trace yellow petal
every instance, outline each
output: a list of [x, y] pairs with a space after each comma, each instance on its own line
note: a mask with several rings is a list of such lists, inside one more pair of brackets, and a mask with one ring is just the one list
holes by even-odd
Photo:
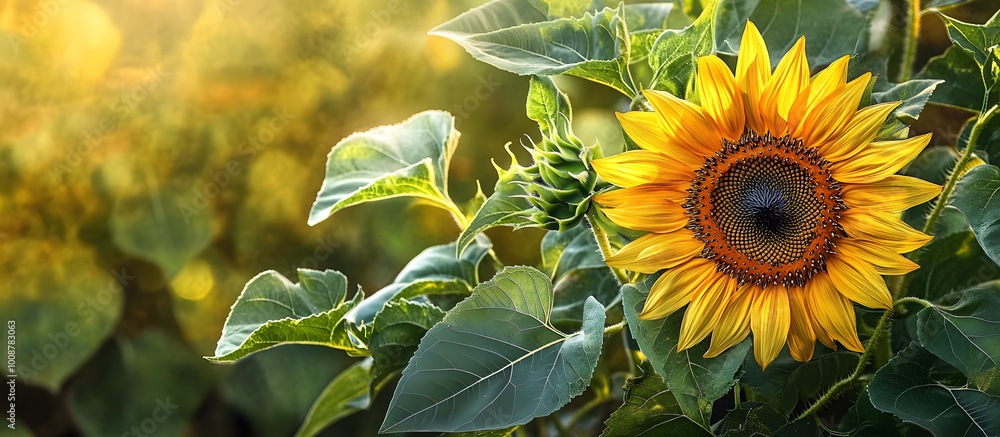
[[673, 232], [664, 234], [654, 233], [648, 234], [628, 244], [617, 253], [606, 260], [606, 264], [615, 268], [623, 268], [642, 273], [653, 273], [662, 269], [673, 267], [690, 259], [699, 254], [704, 249], [704, 243], [694, 237], [694, 233], [687, 229], [680, 229]]
[[933, 238], [912, 228], [891, 213], [869, 208], [851, 208], [841, 213], [840, 223], [849, 237], [871, 241], [893, 249], [899, 253], [906, 253], [921, 247]]
[[830, 169], [835, 179], [843, 183], [871, 183], [887, 178], [911, 161], [921, 152], [930, 140], [932, 134], [927, 134], [899, 141], [873, 142], [852, 157], [844, 161], [833, 164]]
[[688, 304], [700, 285], [707, 283], [717, 274], [715, 262], [702, 258], [695, 258], [683, 264], [667, 271], [654, 283], [645, 302], [644, 308], [638, 317], [645, 320], [660, 319], [666, 317], [678, 309]]
[[848, 298], [862, 305], [872, 308], [882, 308], [889, 309], [892, 305], [892, 299], [883, 279], [869, 263], [844, 254], [839, 254], [830, 257], [827, 261], [828, 273], [831, 281], [839, 292]]
[[810, 360], [814, 351], [816, 337], [813, 330], [813, 325], [807, 304], [806, 299], [804, 295], [805, 291], [802, 287], [793, 287], [788, 289], [788, 297], [790, 309], [790, 324], [788, 336], [788, 344], [789, 350], [794, 359], [801, 362], [806, 362]]
[[702, 341], [716, 326], [738, 284], [736, 280], [723, 273], [717, 273], [715, 279], [702, 288], [693, 296], [690, 304], [686, 310], [682, 321], [678, 343], [678, 352], [686, 349]]
[[908, 273], [920, 267], [917, 264], [889, 249], [882, 245], [868, 241], [849, 238], [839, 240], [837, 244], [837, 250], [844, 254], [871, 264], [877, 273], [883, 275], [900, 275]]
[[736, 69], [736, 80], [743, 94], [746, 122], [749, 127], [757, 132], [762, 132], [766, 131], [759, 109], [761, 94], [771, 77], [771, 66], [768, 52], [764, 42], [756, 26], [748, 20], [742, 37]]
[[692, 154], [699, 157], [710, 156], [720, 149], [721, 143], [721, 136], [710, 116], [703, 108], [665, 92], [653, 90], [644, 90], [643, 93], [656, 111], [667, 139], [666, 143], [671, 146], [669, 154], [679, 153]]
[[626, 187], [631, 187], [643, 184], [673, 184], [680, 183], [689, 184], [695, 173], [687, 166], [661, 153], [644, 150], [634, 150], [625, 152], [609, 157], [591, 161], [593, 168], [602, 178], [615, 185]]
[[771, 132], [784, 132], [790, 109], [796, 99], [809, 82], [809, 69], [805, 54], [805, 40], [803, 36], [780, 61], [762, 95], [759, 107], [765, 123]]
[[675, 231], [687, 225], [688, 219], [685, 209], [672, 201], [662, 199], [652, 199], [648, 202], [638, 203], [626, 203], [613, 208], [603, 208], [602, 212], [617, 225], [630, 229], [659, 233], [667, 233]]
[[683, 185], [669, 184], [644, 184], [631, 187], [599, 193], [594, 198], [599, 204], [613, 208], [630, 203], [645, 203], [657, 201], [665, 199], [678, 204], [683, 204], [689, 195], [685, 190], [690, 184], [686, 181]]
[[790, 323], [790, 311], [787, 291], [785, 287], [772, 286], [765, 289], [757, 296], [752, 306], [751, 315], [751, 326], [754, 336], [754, 352], [755, 358], [762, 368], [766, 369], [767, 365], [777, 357], [784, 345], [789, 331]]
[[737, 87], [733, 74], [722, 60], [715, 56], [706, 56], [699, 58], [696, 85], [696, 89], [701, 101], [701, 105], [715, 122], [723, 136], [734, 141], [742, 135], [745, 121], [743, 108], [742, 93]]
[[757, 295], [762, 291], [760, 287], [749, 283], [740, 287], [731, 300], [726, 306], [712, 334], [710, 349], [704, 354], [704, 358], [711, 358], [716, 356], [731, 347], [743, 341], [750, 332], [750, 308]]
[[[802, 138], [803, 125], [807, 114], [811, 111], [816, 111], [822, 107], [822, 102], [830, 103], [835, 92], [842, 92], [846, 84], [847, 66], [850, 56], [843, 56], [818, 74], [800, 95], [796, 99], [789, 113], [788, 130], [795, 137]], [[856, 108], [851, 108], [853, 113]]]
[[871, 73], [865, 73], [817, 104], [815, 108], [809, 113], [804, 122], [802, 137], [805, 145], [814, 145], [823, 143], [829, 138], [835, 137], [848, 123], [856, 112], [871, 76]]
[[615, 113], [623, 129], [629, 137], [645, 150], [657, 152], [670, 156], [672, 160], [683, 163], [685, 168], [693, 168], [703, 163], [703, 158], [684, 148], [670, 142], [670, 138], [663, 129], [660, 119], [660, 115], [656, 113], [639, 111], [633, 111], [624, 113]]
[[856, 321], [854, 308], [850, 301], [835, 289], [827, 273], [823, 272], [813, 277], [805, 286], [805, 296], [810, 311], [814, 316], [819, 326], [827, 333], [850, 350], [862, 353], [864, 349], [857, 335]]
[[854, 113], [844, 129], [838, 134], [831, 137], [826, 141], [816, 146], [818, 153], [830, 162], [840, 162], [852, 157], [869, 145], [876, 136], [888, 116], [901, 102], [888, 102], [863, 108]]
[[842, 193], [845, 204], [852, 207], [875, 208], [885, 211], [901, 211], [932, 199], [941, 192], [942, 187], [937, 185], [917, 178], [898, 175], [893, 175], [881, 181], [867, 184], [845, 184], [842, 188]]

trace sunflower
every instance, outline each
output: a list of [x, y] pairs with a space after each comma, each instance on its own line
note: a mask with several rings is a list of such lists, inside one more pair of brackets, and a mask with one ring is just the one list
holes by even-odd
[[847, 82], [848, 55], [837, 60], [810, 79], [803, 36], [771, 72], [768, 52], [757, 28], [748, 21], [742, 38], [735, 76], [718, 56], [698, 58], [695, 89], [701, 103], [691, 103], [664, 92], [648, 90], [643, 93], [655, 111], [618, 113], [623, 129], [642, 148], [592, 162], [594, 169], [606, 180], [623, 188], [598, 194], [595, 198], [609, 218], [619, 226], [648, 232], [607, 259], [607, 265], [647, 274], [667, 269], [652, 286], [639, 318], [660, 319], [685, 306], [677, 351], [689, 348], [712, 334], [706, 357], [712, 357], [743, 340], [752, 330], [755, 360], [764, 368], [777, 356], [787, 341], [792, 357], [801, 362], [811, 359], [816, 339], [835, 350], [837, 341], [850, 350], [862, 352], [852, 301], [871, 308], [891, 308], [892, 298], [881, 275], [902, 275], [919, 267], [900, 254], [916, 250], [932, 238], [902, 223], [897, 212], [934, 198], [942, 188], [922, 180], [893, 174], [924, 149], [930, 135], [895, 141], [874, 141], [882, 125], [899, 101], [858, 108], [871, 78], [870, 73]]

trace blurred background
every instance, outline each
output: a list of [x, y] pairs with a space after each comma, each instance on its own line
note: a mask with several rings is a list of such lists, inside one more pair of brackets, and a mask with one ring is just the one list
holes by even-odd
[[[292, 278], [297, 267], [339, 270], [369, 293], [391, 282], [408, 260], [428, 246], [454, 241], [459, 231], [446, 212], [406, 200], [392, 200], [350, 208], [311, 228], [305, 221], [323, 178], [327, 152], [345, 135], [399, 122], [417, 112], [435, 108], [452, 112], [462, 136], [450, 170], [450, 192], [458, 203], [474, 197], [477, 179], [489, 195], [497, 178], [490, 159], [505, 167], [510, 163], [502, 145], [539, 137], [537, 126], [523, 115], [528, 80], [477, 62], [452, 42], [425, 33], [484, 0], [319, 0], [304, 2], [271, 2], [260, 0], [0, 0], [0, 273], [0, 320], [16, 322], [16, 430], [2, 427], [2, 435], [164, 435], [292, 435], [318, 394], [335, 375], [354, 361], [340, 351], [312, 346], [284, 346], [257, 353], [232, 365], [211, 364], [201, 358], [213, 352], [228, 311], [246, 282], [261, 271], [274, 270]], [[588, 145], [599, 140], [606, 151], [619, 150], [622, 138], [611, 109], [626, 110], [629, 103], [609, 89], [577, 79], [561, 78], [559, 84], [573, 99], [575, 133]], [[489, 230], [499, 257], [509, 264], [538, 265], [541, 230]], [[325, 435], [374, 435], [389, 396], [381, 396], [372, 410], [346, 419]], [[919, 133], [939, 129], [935, 144], [951, 145], [966, 113], [932, 107], [936, 122], [915, 128]], [[921, 60], [943, 52], [949, 42], [938, 17], [928, 16], [920, 48]], [[983, 8], [979, 0], [951, 15], [980, 23]], [[529, 155], [514, 146], [523, 164]], [[676, 7], [679, 26], [687, 20]]]

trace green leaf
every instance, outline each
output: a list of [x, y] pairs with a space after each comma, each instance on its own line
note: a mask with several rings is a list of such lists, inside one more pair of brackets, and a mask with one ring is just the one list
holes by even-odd
[[624, 310], [630, 329], [642, 352], [648, 357], [657, 373], [661, 375], [686, 415], [704, 427], [708, 427], [713, 402], [727, 393], [735, 382], [734, 376], [740, 367], [750, 347], [750, 341], [745, 341], [710, 359], [702, 358], [710, 344], [704, 341], [684, 351], [676, 352], [683, 311], [678, 311], [663, 320], [639, 320], [638, 315], [642, 309], [646, 295], [656, 278], [652, 277], [641, 283], [625, 285], [622, 289]]
[[344, 315], [363, 300], [363, 293], [359, 290], [351, 301], [345, 301], [347, 290], [347, 279], [339, 272], [328, 270], [323, 272], [305, 269], [298, 269], [299, 284], [294, 284], [277, 272], [269, 271], [261, 273], [249, 281], [233, 306], [223, 328], [222, 334], [213, 357], [206, 357], [213, 361], [232, 361], [266, 348], [286, 343], [317, 344], [345, 350], [351, 354], [364, 355], [368, 352], [353, 343], [348, 337], [348, 331]]
[[567, 131], [572, 119], [572, 111], [570, 103], [566, 94], [559, 90], [551, 78], [546, 76], [532, 76], [530, 80], [526, 108], [527, 116], [538, 123], [543, 136], [554, 136], [554, 132]]
[[604, 261], [592, 231], [586, 225], [582, 224], [563, 232], [549, 231], [543, 238], [541, 244], [542, 268], [553, 280], [557, 281], [572, 270], [605, 267]]
[[944, 308], [940, 307], [931, 307], [921, 310], [918, 314], [917, 330], [920, 342], [925, 348], [950, 364], [966, 375], [974, 386], [991, 395], [1000, 395], [1000, 295], [991, 290], [971, 290], [965, 294], [956, 306]]
[[460, 255], [475, 239], [477, 235], [490, 228], [498, 226], [511, 226], [517, 229], [537, 225], [527, 217], [533, 209], [532, 205], [523, 197], [527, 195], [523, 187], [523, 183], [531, 182], [524, 173], [516, 170], [518, 164], [515, 157], [508, 149], [512, 162], [509, 170], [503, 170], [494, 163], [499, 176], [493, 193], [486, 201], [460, 235], [457, 242], [457, 250]]
[[369, 384], [373, 363], [372, 358], [365, 358], [342, 372], [327, 385], [310, 409], [303, 423], [297, 432], [295, 437], [310, 437], [316, 435], [330, 425], [343, 418], [357, 411], [366, 409], [370, 406], [372, 398], [369, 392]]
[[1000, 434], [1000, 398], [991, 396], [981, 391], [968, 388], [950, 387], [936, 381], [930, 377], [941, 361], [931, 353], [913, 343], [877, 371], [868, 388], [872, 404], [880, 410], [896, 415], [905, 421], [917, 424], [939, 437], [947, 437], [961, 435], [969, 437], [978, 436], [986, 437]]
[[457, 145], [459, 134], [454, 128], [454, 118], [444, 111], [428, 111], [417, 114], [400, 124], [376, 128], [366, 132], [353, 134], [337, 144], [328, 155], [325, 179], [310, 212], [308, 224], [315, 225], [341, 209], [361, 203], [402, 196], [412, 196], [426, 199], [440, 205], [452, 205], [447, 193], [447, 178], [449, 161]]
[[915, 122], [937, 86], [944, 81], [938, 80], [911, 80], [900, 84], [896, 84], [886, 91], [872, 93], [872, 104], [901, 101], [900, 105], [893, 110], [881, 131], [877, 139], [897, 139], [899, 134], [905, 135], [908, 126]]
[[851, 374], [856, 368], [860, 355], [846, 350], [834, 351], [817, 344], [816, 352], [811, 360], [805, 363], [798, 362], [785, 350], [763, 371], [751, 355], [746, 358], [741, 383], [753, 392], [754, 399], [766, 403], [785, 416], [790, 415], [800, 403], [818, 398], [822, 393], [837, 382]]
[[540, 9], [546, 3], [523, 0], [496, 0], [465, 13], [431, 30], [430, 34], [451, 39], [460, 45], [475, 58], [501, 69], [520, 75], [547, 75], [568, 74], [607, 85], [631, 97], [636, 96], [627, 71], [629, 60], [630, 42], [621, 7], [618, 11], [609, 8], [599, 11], [585, 13], [582, 17], [553, 19]]
[[603, 345], [604, 308], [593, 298], [585, 305], [583, 330], [567, 335], [555, 330], [548, 322], [553, 302], [553, 287], [545, 274], [532, 268], [511, 266], [476, 288], [471, 296], [446, 314], [445, 319], [426, 333], [397, 386], [380, 432], [431, 431], [459, 432], [503, 428], [526, 423], [536, 417], [549, 415], [584, 391], [591, 378]]
[[1000, 263], [1000, 196], [996, 196], [1000, 190], [1000, 168], [990, 165], [980, 165], [970, 170], [961, 177], [958, 182], [951, 198], [950, 203], [959, 209], [967, 218], [981, 246], [995, 263]]
[[715, 30], [717, 3], [712, 3], [695, 21], [683, 29], [677, 30], [667, 30], [661, 33], [649, 50], [648, 61], [654, 72], [650, 88], [667, 91], [683, 99], [692, 88], [698, 57], [714, 54], [716, 50]]
[[670, 25], [669, 18], [674, 9], [675, 3], [645, 3], [645, 4], [625, 5], [625, 15], [630, 37], [630, 63], [636, 63], [646, 59], [652, 46], [661, 33]]
[[402, 370], [416, 350], [421, 338], [435, 324], [442, 320], [445, 313], [434, 305], [402, 300], [388, 303], [376, 316], [374, 320], [373, 331], [369, 345], [369, 349], [379, 372], [387, 373]]
[[668, 389], [660, 376], [654, 373], [648, 360], [640, 364], [642, 375], [626, 380], [624, 402], [605, 422], [606, 427], [601, 436], [637, 436], [646, 434], [655, 435], [712, 436], [710, 432], [684, 415], [675, 397]]
[[[982, 126], [980, 135], [974, 147], [976, 156], [995, 166], [1000, 165], [1000, 117], [992, 117]], [[972, 129], [976, 123], [975, 118], [966, 123], [959, 136], [956, 149], [963, 150], [967, 146], [970, 138]]]
[[787, 424], [784, 417], [768, 405], [754, 401], [742, 402], [740, 408], [733, 409], [715, 426], [714, 431], [716, 435], [724, 437], [773, 437], [774, 432]]
[[190, 353], [185, 345], [159, 331], [148, 331], [133, 340], [117, 339], [108, 343], [81, 371], [68, 390], [67, 405], [82, 434], [89, 436], [116, 436], [128, 434], [149, 419], [162, 419], [154, 422], [156, 435], [172, 436], [181, 435], [189, 419], [198, 409], [214, 382], [213, 367]]
[[[749, 18], [759, 30], [767, 46], [772, 67], [791, 49], [800, 37], [804, 36], [806, 40], [806, 54], [811, 68], [826, 65], [843, 56], [855, 52], [862, 38], [866, 38], [867, 21], [862, 13], [843, 0], [813, 1], [783, 0], [760, 0], [759, 3], [751, 1], [745, 3], [750, 4], [758, 3]], [[725, 35], [725, 44], [719, 43], [720, 51], [729, 54], [734, 54], [739, 46], [745, 23], [739, 22], [732, 32]], [[742, 3], [736, 0], [734, 4]]]
[[1000, 43], [1000, 13], [996, 14], [986, 23], [982, 25], [971, 24], [960, 21], [939, 13], [939, 17], [944, 21], [952, 41], [955, 45], [963, 50], [973, 58], [980, 67], [986, 66], [992, 47]]
[[485, 236], [479, 235], [472, 241], [476, 242], [459, 257], [456, 257], [456, 243], [434, 246], [424, 250], [410, 261], [397, 276], [393, 283], [374, 293], [359, 304], [344, 317], [349, 322], [355, 325], [370, 324], [386, 303], [394, 300], [411, 299], [419, 296], [447, 294], [467, 295], [478, 282], [478, 265], [493, 246]]
[[[919, 79], [940, 79], [945, 81], [939, 85], [931, 98], [931, 102], [965, 109], [978, 113], [982, 108], [986, 92], [982, 79], [980, 67], [972, 57], [957, 46], [951, 46], [941, 55], [931, 58], [922, 70], [915, 77]], [[1000, 88], [995, 88], [992, 94], [994, 98]]]
[[208, 210], [194, 211], [190, 205], [194, 202], [192, 192], [166, 188], [159, 190], [147, 191], [135, 196], [118, 199], [111, 214], [110, 225], [113, 242], [124, 251], [152, 262], [161, 268], [166, 278], [173, 278], [197, 254], [208, 245], [211, 239], [211, 215]]

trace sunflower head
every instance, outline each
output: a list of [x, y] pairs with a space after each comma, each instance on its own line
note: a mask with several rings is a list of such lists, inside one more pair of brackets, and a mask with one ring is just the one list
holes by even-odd
[[709, 358], [740, 342], [753, 331], [755, 359], [765, 368], [787, 343], [793, 357], [802, 362], [811, 359], [816, 339], [835, 350], [838, 342], [850, 350], [863, 351], [857, 334], [853, 302], [873, 308], [890, 308], [893, 301], [881, 275], [902, 275], [919, 267], [899, 254], [919, 248], [932, 238], [905, 225], [897, 213], [936, 196], [941, 187], [920, 180], [894, 174], [922, 150], [931, 137], [925, 135], [898, 141], [876, 141], [876, 136], [897, 102], [859, 108], [871, 78], [870, 73], [848, 81], [846, 55], [811, 78], [802, 37], [772, 71], [767, 49], [755, 25], [747, 22], [734, 75], [720, 58], [709, 56], [699, 58], [695, 86], [701, 104], [695, 104], [657, 90], [643, 92], [654, 111], [617, 114], [625, 132], [642, 148], [592, 162], [597, 174], [621, 188], [594, 197], [608, 217], [620, 226], [648, 232], [606, 261], [612, 266], [649, 274], [667, 269], [653, 285], [639, 318], [659, 319], [685, 307], [678, 350], [693, 346], [712, 334]]

